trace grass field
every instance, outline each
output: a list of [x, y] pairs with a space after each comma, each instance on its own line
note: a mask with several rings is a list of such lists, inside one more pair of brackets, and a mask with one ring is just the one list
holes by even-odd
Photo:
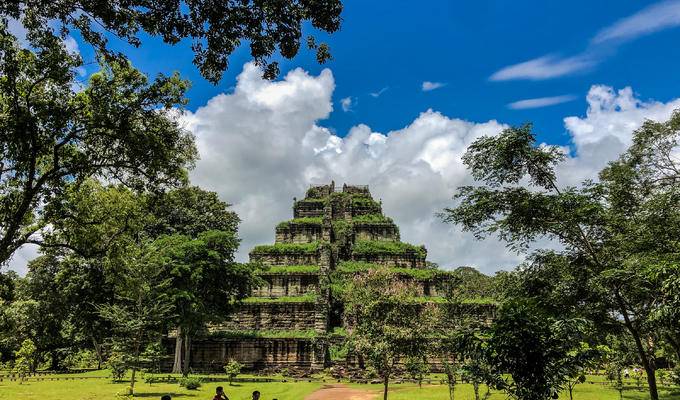
[[[40, 380], [31, 380], [21, 383], [4, 379], [0, 384], [0, 400], [82, 400], [117, 399], [116, 394], [125, 392], [128, 383], [112, 383], [107, 377], [107, 371], [99, 371], [69, 375], [59, 375], [60, 381]], [[185, 390], [175, 383], [159, 383], [149, 384], [142, 381], [136, 384], [136, 397], [144, 399], [158, 399], [165, 394], [171, 394], [173, 399], [211, 399], [214, 394], [214, 388], [219, 385], [224, 386], [231, 400], [248, 400], [252, 391], [256, 389], [262, 391], [262, 400], [302, 400], [309, 394], [323, 387], [324, 382], [282, 382], [260, 383], [240, 383], [230, 386], [225, 382], [214, 382], [206, 383], [198, 390]], [[390, 400], [448, 400], [448, 388], [444, 385], [425, 385], [421, 388], [414, 384], [395, 384], [391, 386]], [[600, 384], [602, 377], [589, 377], [589, 381], [576, 387], [573, 400], [619, 400], [619, 393], [611, 387]], [[631, 380], [624, 394], [624, 400], [641, 400], [649, 398], [646, 391], [637, 389]], [[471, 384], [458, 384], [456, 388], [455, 396], [457, 400], [474, 399]], [[661, 391], [661, 398], [665, 400], [680, 400], [680, 388], [666, 389]], [[369, 385], [347, 384], [353, 388], [375, 392], [381, 392], [381, 385]], [[494, 393], [489, 400], [501, 400], [507, 397], [502, 393]], [[564, 393], [559, 399], [568, 399], [568, 395]]]

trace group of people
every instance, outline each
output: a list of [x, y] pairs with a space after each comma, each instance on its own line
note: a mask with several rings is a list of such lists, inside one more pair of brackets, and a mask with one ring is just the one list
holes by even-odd
[[[229, 400], [229, 399], [224, 391], [224, 389], [221, 385], [216, 388], [216, 394], [213, 398], [213, 400]], [[252, 394], [252, 400], [259, 400], [260, 398], [260, 392], [256, 390]], [[161, 397], [161, 400], [172, 400], [170, 395], [165, 395]], [[277, 399], [272, 399], [275, 400], [279, 400]]]

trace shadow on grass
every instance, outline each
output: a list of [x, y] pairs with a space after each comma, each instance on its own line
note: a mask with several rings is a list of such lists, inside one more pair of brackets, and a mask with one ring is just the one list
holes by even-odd
[[174, 400], [174, 398], [185, 397], [195, 397], [199, 394], [174, 393], [164, 392], [157, 392], [159, 393], [151, 392], [147, 392], [145, 393], [137, 393], [133, 396], [135, 397], [144, 398], [159, 398], [159, 399], [164, 395], [171, 395]]

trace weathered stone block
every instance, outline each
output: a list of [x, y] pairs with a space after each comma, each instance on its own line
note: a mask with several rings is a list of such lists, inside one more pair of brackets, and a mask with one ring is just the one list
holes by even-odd
[[317, 274], [264, 274], [260, 276], [266, 281], [266, 285], [260, 287], [253, 290], [252, 296], [259, 297], [273, 297], [296, 296], [300, 296], [318, 291], [319, 280]]

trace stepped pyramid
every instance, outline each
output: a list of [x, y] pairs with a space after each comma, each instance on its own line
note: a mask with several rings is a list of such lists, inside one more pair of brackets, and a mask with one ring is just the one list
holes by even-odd
[[235, 359], [254, 370], [286, 368], [316, 370], [326, 367], [331, 362], [329, 347], [343, 341], [342, 308], [330, 293], [329, 282], [338, 274], [350, 274], [379, 265], [389, 267], [418, 281], [423, 296], [436, 297], [442, 279], [447, 273], [426, 266], [426, 248], [401, 242], [398, 228], [390, 218], [384, 216], [381, 203], [373, 199], [367, 186], [343, 185], [340, 190], [333, 183], [311, 186], [303, 199], [294, 201], [292, 220], [281, 222], [276, 228], [276, 239], [273, 245], [256, 246], [250, 253], [250, 262], [263, 265], [264, 269], [260, 274], [264, 284], [253, 291], [228, 321], [211, 327], [208, 335], [203, 339], [193, 341], [191, 366], [197, 370], [221, 370], [227, 359]]

